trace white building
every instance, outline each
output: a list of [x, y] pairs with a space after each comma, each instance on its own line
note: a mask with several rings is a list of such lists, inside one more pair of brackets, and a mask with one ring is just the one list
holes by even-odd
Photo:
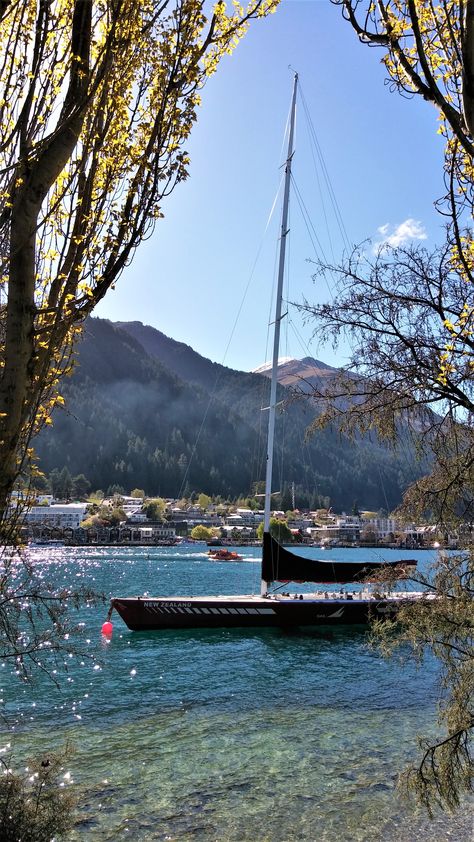
[[235, 512], [228, 515], [225, 519], [225, 526], [231, 527], [239, 529], [243, 527], [255, 527], [264, 520], [263, 512], [250, 510], [251, 509], [237, 508]]
[[361, 523], [360, 517], [356, 515], [349, 515], [343, 514], [340, 516], [336, 516], [335, 522], [337, 527], [342, 528], [347, 528], [360, 527]]
[[78, 527], [85, 518], [87, 503], [71, 503], [69, 504], [55, 504], [47, 506], [32, 506], [26, 514], [26, 523], [31, 526], [41, 526], [65, 528], [69, 527], [74, 529]]
[[398, 532], [404, 531], [406, 527], [401, 524], [397, 519], [389, 517], [375, 517], [377, 518], [363, 519], [361, 522], [361, 530], [373, 531], [378, 538], [385, 538], [391, 534]]
[[138, 523], [138, 522], [142, 523], [147, 522], [148, 519], [146, 514], [139, 509], [137, 510], [129, 511], [125, 510], [126, 517], [128, 522], [133, 523]]
[[162, 541], [173, 540], [176, 536], [175, 526], [166, 522], [160, 523], [155, 522], [146, 527], [141, 526], [134, 530], [133, 539], [135, 539], [135, 532], [139, 532], [140, 540], [145, 543], [151, 543], [157, 540]]
[[[264, 520], [264, 513], [260, 511], [256, 511], [246, 508], [237, 508], [235, 514], [240, 517], [243, 524], [247, 526], [257, 525]], [[228, 517], [227, 522], [229, 523], [230, 519]]]

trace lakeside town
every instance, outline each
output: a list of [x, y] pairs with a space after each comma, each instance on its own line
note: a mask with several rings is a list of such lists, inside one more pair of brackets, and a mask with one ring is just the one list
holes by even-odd
[[[229, 503], [216, 503], [205, 494], [195, 495], [196, 500], [179, 500], [115, 494], [109, 497], [72, 502], [54, 499], [53, 495], [39, 495], [24, 515], [23, 539], [31, 544], [61, 543], [65, 545], [103, 545], [168, 546], [187, 541], [204, 541], [215, 544], [242, 545], [260, 543], [264, 515], [263, 510]], [[352, 514], [335, 512], [331, 509], [272, 511], [273, 526], [284, 542], [327, 548], [337, 547], [380, 546], [398, 548], [435, 549], [441, 547], [457, 549], [460, 535], [441, 533], [435, 525], [408, 523], [388, 513], [359, 510], [356, 505]]]

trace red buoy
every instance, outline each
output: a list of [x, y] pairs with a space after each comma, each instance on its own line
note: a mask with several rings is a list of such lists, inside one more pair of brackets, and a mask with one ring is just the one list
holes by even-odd
[[106, 621], [102, 626], [102, 634], [106, 636], [111, 636], [113, 631], [113, 625], [110, 621]]

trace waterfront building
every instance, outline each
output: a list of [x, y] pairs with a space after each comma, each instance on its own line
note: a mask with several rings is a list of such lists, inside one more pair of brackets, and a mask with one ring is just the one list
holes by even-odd
[[68, 528], [77, 529], [85, 517], [87, 507], [87, 503], [64, 503], [62, 504], [56, 504], [40, 506], [33, 506], [26, 512], [25, 521], [27, 526], [37, 526], [56, 527], [61, 529]]
[[360, 539], [360, 525], [352, 523], [347, 523], [341, 520], [338, 524], [310, 527], [307, 530], [314, 542], [328, 545], [335, 544], [340, 542], [345, 543], [357, 543]]

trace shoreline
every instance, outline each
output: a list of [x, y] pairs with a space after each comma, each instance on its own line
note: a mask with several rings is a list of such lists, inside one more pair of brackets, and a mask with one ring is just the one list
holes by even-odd
[[[170, 542], [137, 542], [101, 541], [79, 542], [59, 539], [50, 541], [29, 541], [26, 546], [33, 549], [61, 547], [119, 547], [142, 548], [172, 548], [196, 546], [201, 543], [207, 547], [207, 542], [192, 541]], [[318, 549], [325, 553], [337, 549], [389, 549], [397, 551], [427, 551], [452, 549], [447, 547], [413, 546], [400, 546], [392, 544], [378, 543], [349, 543], [342, 543], [329, 547], [323, 547], [319, 544], [302, 543], [282, 544], [288, 548], [301, 548]], [[223, 543], [222, 547], [261, 547], [261, 542], [235, 542], [229, 541]], [[463, 550], [453, 550], [461, 552]]]

